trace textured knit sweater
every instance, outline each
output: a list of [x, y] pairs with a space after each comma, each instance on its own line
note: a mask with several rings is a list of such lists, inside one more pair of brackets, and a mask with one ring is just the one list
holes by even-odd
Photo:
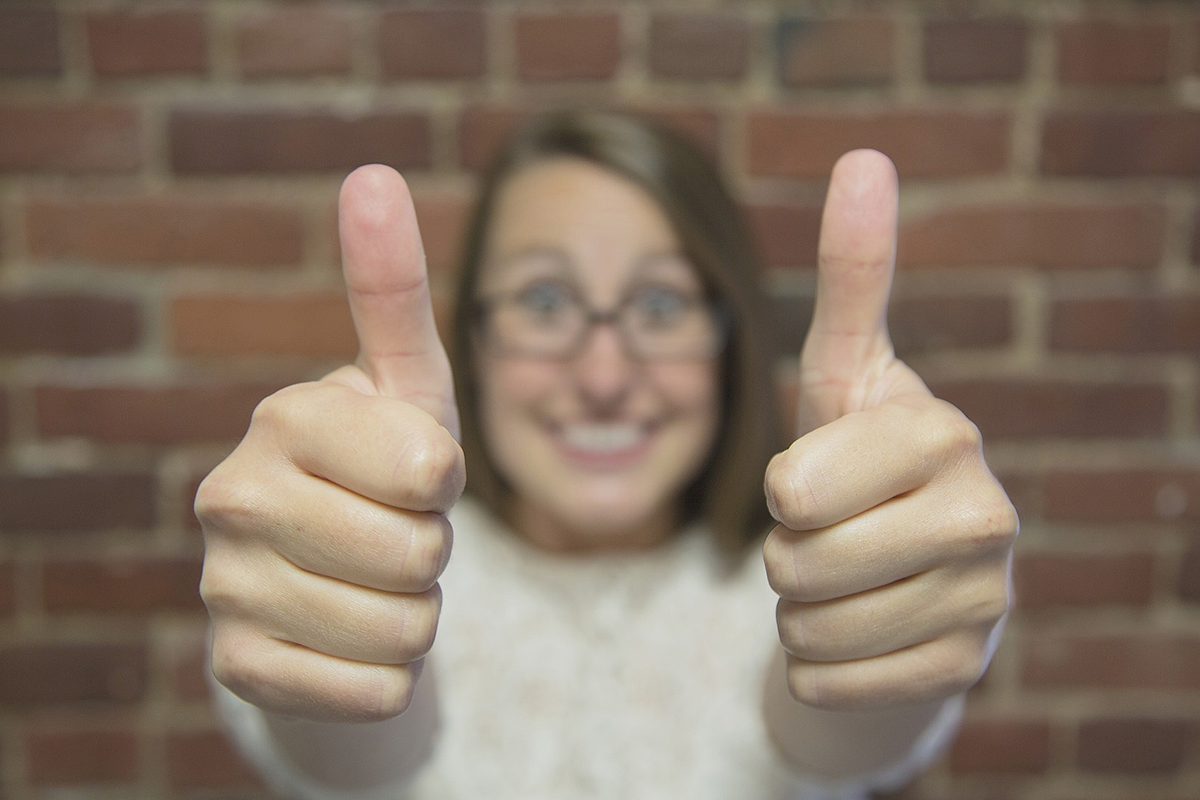
[[772, 595], [761, 558], [752, 553], [736, 571], [724, 570], [709, 535], [697, 525], [654, 550], [616, 555], [552, 555], [521, 540], [475, 502], [465, 497], [450, 514], [455, 532], [454, 556], [441, 580], [444, 602], [437, 638], [425, 669], [436, 671], [439, 711], [438, 736], [423, 769], [402, 785], [349, 792], [319, 786], [294, 767], [275, 746], [258, 709], [217, 687], [217, 706], [239, 748], [279, 793], [304, 800], [465, 800], [469, 798], [548, 800], [637, 798], [739, 800], [853, 800], [876, 788], [895, 788], [928, 765], [956, 732], [962, 701], [950, 701], [904, 761], [880, 773], [835, 786], [823, 785], [791, 770], [769, 741], [762, 714], [762, 691], [769, 660], [779, 652]]

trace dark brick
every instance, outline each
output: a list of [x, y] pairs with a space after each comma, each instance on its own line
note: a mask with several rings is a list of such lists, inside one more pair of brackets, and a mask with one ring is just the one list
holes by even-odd
[[835, 161], [849, 149], [868, 147], [880, 150], [892, 157], [902, 178], [939, 178], [963, 175], [1000, 173], [1009, 163], [1009, 118], [1001, 113], [931, 112], [913, 111], [870, 114], [832, 113], [788, 113], [761, 111], [748, 115], [745, 158], [750, 174], [802, 179], [827, 179]]
[[1058, 76], [1062, 82], [1070, 84], [1140, 84], [1165, 82], [1168, 78], [1171, 47], [1171, 28], [1167, 23], [1144, 22], [1124, 22], [1100, 20], [1081, 20], [1061, 23], [1057, 32]]
[[886, 83], [892, 79], [895, 69], [895, 32], [892, 20], [881, 17], [808, 19], [791, 17], [780, 20], [777, 28], [778, 72], [780, 83], [791, 87], [865, 85]]
[[1165, 385], [1147, 383], [1079, 382], [1021, 379], [1009, 381], [987, 380], [931, 385], [934, 394], [956, 405], [977, 424], [987, 438], [1101, 439], [1162, 436], [1166, 434], [1168, 421], [1168, 397]]
[[621, 55], [621, 41], [620, 18], [616, 13], [600, 12], [575, 13], [524, 13], [517, 16], [514, 25], [517, 76], [527, 81], [598, 80], [615, 76]]
[[379, 45], [383, 76], [395, 79], [439, 79], [470, 78], [482, 76], [487, 68], [487, 33], [484, 13], [477, 9], [407, 9], [388, 12], [382, 15], [379, 25]]
[[260, 781], [220, 730], [171, 733], [166, 741], [166, 762], [170, 784], [177, 789], [216, 789], [223, 790], [252, 788], [261, 786]]
[[815, 267], [816, 263], [822, 208], [816, 204], [793, 205], [783, 204], [755, 204], [744, 209], [766, 265], [773, 268]]
[[1200, 176], [1200, 112], [1179, 110], [1104, 111], [1051, 111], [1044, 124], [1042, 147], [1042, 171], [1047, 174], [1110, 177], [1139, 175]]
[[126, 704], [141, 700], [147, 685], [147, 652], [144, 644], [117, 644], [82, 642], [0, 644], [0, 706], [14, 708], [87, 703]]
[[57, 11], [52, 8], [40, 8], [30, 5], [11, 8], [0, 8], [0, 75], [19, 76], [50, 76], [60, 74], [62, 68], [59, 38], [59, 27]]
[[285, 385], [280, 381], [275, 383], [89, 387], [41, 386], [35, 392], [38, 431], [44, 437], [83, 436], [99, 442], [116, 443], [125, 442], [158, 445], [171, 445], [202, 442], [233, 442], [246, 432], [252, 411], [261, 399]]
[[42, 724], [27, 734], [25, 741], [29, 779], [36, 786], [63, 786], [102, 783], [132, 783], [140, 777], [138, 733], [130, 726], [118, 727], [99, 727], [92, 724], [82, 727]]
[[1200, 543], [1194, 545], [1184, 554], [1179, 575], [1179, 594], [1182, 599], [1190, 603], [1200, 603]]
[[1175, 634], [1164, 632], [1082, 636], [1056, 629], [1025, 635], [1021, 679], [1024, 686], [1041, 688], [1152, 689], [1168, 691], [1195, 691], [1200, 688], [1200, 638], [1193, 631]]
[[42, 573], [42, 595], [45, 608], [52, 612], [87, 612], [129, 614], [150, 614], [168, 611], [202, 612], [204, 608], [198, 593], [202, 562], [197, 558], [144, 558], [140, 559], [121, 559], [52, 561], [45, 564]]
[[0, 126], [0, 171], [28, 171], [66, 173], [121, 173], [135, 171], [142, 163], [142, 138], [137, 109], [127, 104], [95, 102], [0, 101], [0, 118], [6, 123]]
[[76, 530], [94, 530], [125, 527], [148, 528], [154, 523], [156, 482], [152, 476], [139, 474], [68, 474], [44, 476], [0, 476], [0, 530], [7, 532], [22, 530], [41, 531]]
[[154, 10], [120, 9], [89, 14], [86, 19], [89, 52], [93, 71], [98, 75], [106, 77], [123, 77], [175, 73], [203, 73], [208, 66], [207, 35], [202, 11], [188, 9]]
[[949, 757], [950, 768], [954, 773], [1023, 774], [1043, 774], [1048, 770], [1051, 760], [1051, 727], [1046, 721], [1011, 718], [980, 718], [968, 716], [953, 743]]
[[648, 50], [650, 71], [653, 76], [664, 78], [693, 80], [736, 79], [743, 77], [747, 68], [750, 43], [750, 25], [741, 17], [728, 14], [663, 13], [654, 15], [651, 19]]
[[30, 296], [0, 296], [0, 354], [53, 353], [75, 355], [91, 355], [129, 350], [139, 342], [141, 326], [138, 306], [134, 301], [101, 297], [93, 295], [34, 295]]
[[1193, 721], [1181, 719], [1125, 718], [1104, 718], [1083, 721], [1079, 728], [1077, 764], [1085, 772], [1118, 773], [1174, 773], [1179, 769], [1189, 752], [1196, 737], [1196, 726]]
[[1181, 296], [1174, 294], [1148, 298], [1113, 298], [1082, 300], [1058, 300], [1051, 308], [1050, 343], [1052, 347], [1078, 351], [1111, 351], [1135, 354], [1154, 352], [1200, 353], [1200, 296]]
[[1147, 606], [1153, 598], [1155, 561], [1152, 553], [1098, 554], [1036, 553], [1023, 552], [1018, 555], [1014, 569], [1016, 593], [1020, 607], [1024, 609], [1065, 606], [1085, 606], [1118, 605]]
[[399, 169], [421, 169], [430, 166], [431, 148], [429, 120], [420, 113], [378, 111], [351, 114], [320, 110], [241, 111], [216, 109], [182, 108], [172, 111], [168, 124], [171, 167], [180, 174], [191, 174], [347, 172], [365, 163], [384, 163]]
[[930, 20], [924, 26], [923, 66], [926, 79], [934, 83], [1009, 82], [1021, 80], [1025, 76], [1028, 50], [1028, 26], [1021, 18], [1001, 18]]
[[1187, 468], [1171, 468], [1150, 469], [1125, 468], [1108, 470], [1074, 471], [1061, 470], [1049, 472], [1045, 478], [1045, 502], [1044, 513], [1047, 519], [1080, 522], [1105, 523], [1152, 522], [1179, 520], [1200, 520], [1200, 471]]

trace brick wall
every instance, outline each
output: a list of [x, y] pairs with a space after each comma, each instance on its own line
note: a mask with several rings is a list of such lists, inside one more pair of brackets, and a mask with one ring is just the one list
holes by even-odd
[[376, 159], [401, 167], [412, 182], [438, 291], [445, 291], [474, 177], [499, 135], [524, 113], [556, 101], [608, 103], [650, 112], [681, 126], [721, 158], [753, 219], [769, 262], [780, 336], [796, 352], [807, 320], [822, 183], [837, 153], [865, 144], [890, 152], [903, 176], [901, 267], [892, 317], [898, 346], [938, 391], [975, 418], [1024, 521], [1017, 557], [1018, 611], [953, 751], [904, 798], [1195, 800], [1200, 794], [1200, 5], [1186, 0], [732, 3], [645, 0], [427, 3], [49, 0], [0, 3], [0, 798], [263, 797], [266, 793], [230, 755], [207, 708], [200, 660], [206, 620], [196, 594], [202, 543], [189, 506], [197, 481], [240, 437], [256, 399], [286, 383], [320, 374], [355, 350], [339, 278], [333, 202], [345, 171]]

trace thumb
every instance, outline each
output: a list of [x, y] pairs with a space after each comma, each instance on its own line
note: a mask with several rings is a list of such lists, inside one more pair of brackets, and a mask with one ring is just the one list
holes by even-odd
[[450, 365], [435, 325], [424, 254], [410, 192], [404, 179], [392, 168], [377, 164], [359, 167], [344, 180], [339, 197], [339, 230], [347, 295], [359, 343], [358, 365], [372, 380], [380, 394], [404, 400], [430, 413], [457, 438], [459, 431]]
[[895, 263], [898, 210], [898, 181], [894, 165], [884, 154], [871, 150], [855, 150], [840, 157], [833, 170], [823, 212], [819, 245], [817, 292], [811, 325], [802, 352], [800, 368], [801, 424], [811, 429], [878, 402], [881, 379], [895, 360], [886, 317]]

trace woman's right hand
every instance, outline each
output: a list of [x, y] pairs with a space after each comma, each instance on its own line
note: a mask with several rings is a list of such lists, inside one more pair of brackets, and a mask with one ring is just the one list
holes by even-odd
[[452, 534], [445, 515], [463, 491], [465, 474], [450, 367], [434, 324], [424, 259], [411, 198], [402, 177], [388, 166], [372, 165], [358, 169], [343, 182], [338, 208], [346, 286], [360, 346], [358, 361], [317, 381], [288, 387], [261, 401], [242, 442], [201, 484], [194, 504], [207, 544], [200, 590], [212, 622], [212, 669], [217, 680], [244, 699], [268, 711], [319, 721], [378, 721], [402, 713], [410, 703], [422, 660], [434, 640], [441, 602], [437, 580], [449, 558]]

